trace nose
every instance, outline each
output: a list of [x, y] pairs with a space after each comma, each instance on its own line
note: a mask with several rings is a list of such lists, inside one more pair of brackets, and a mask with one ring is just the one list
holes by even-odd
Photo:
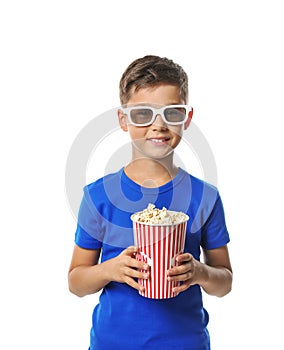
[[167, 125], [164, 121], [161, 115], [159, 114], [157, 114], [152, 124], [152, 126], [154, 129], [154, 130], [158, 128], [159, 129], [167, 129]]

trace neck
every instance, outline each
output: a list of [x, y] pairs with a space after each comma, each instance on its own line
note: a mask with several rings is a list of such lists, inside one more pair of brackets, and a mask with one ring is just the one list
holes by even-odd
[[134, 158], [124, 169], [127, 176], [140, 185], [144, 187], [159, 187], [166, 183], [170, 181], [177, 175], [178, 169], [173, 163], [173, 157], [172, 155], [163, 159], [154, 159], [142, 157], [140, 158]]

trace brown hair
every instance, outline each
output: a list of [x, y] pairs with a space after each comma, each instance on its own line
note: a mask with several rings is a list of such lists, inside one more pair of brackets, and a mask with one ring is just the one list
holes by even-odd
[[180, 94], [183, 101], [187, 104], [188, 98], [188, 78], [186, 73], [181, 66], [175, 63], [168, 58], [151, 55], [147, 55], [142, 58], [137, 59], [130, 64], [122, 75], [119, 86], [119, 91], [121, 104], [124, 105], [128, 102], [131, 97], [131, 94], [143, 88], [152, 87], [164, 83], [175, 85], [180, 88]]

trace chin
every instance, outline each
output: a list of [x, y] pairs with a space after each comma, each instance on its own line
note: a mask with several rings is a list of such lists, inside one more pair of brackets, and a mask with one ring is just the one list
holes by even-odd
[[139, 151], [139, 153], [143, 155], [144, 157], [153, 159], [157, 160], [161, 160], [173, 154], [174, 150], [174, 149], [169, 146], [161, 147], [159, 146], [154, 149], [154, 148], [145, 147], [141, 147], [141, 145], [137, 144], [135, 144], [135, 148]]

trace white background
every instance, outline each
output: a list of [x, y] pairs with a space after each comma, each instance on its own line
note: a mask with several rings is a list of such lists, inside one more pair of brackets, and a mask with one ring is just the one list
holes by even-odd
[[[225, 208], [227, 223], [231, 236], [230, 250], [234, 273], [234, 284], [232, 293], [224, 298], [204, 297], [205, 305], [209, 312], [212, 350], [257, 349], [281, 349], [282, 327], [279, 322], [283, 310], [282, 253], [280, 241], [283, 235], [283, 171], [281, 166], [283, 161], [283, 87], [284, 75], [283, 32], [284, 28], [281, 1], [221, 1], [112, 1], [7, 1], [0, 4], [0, 38], [1, 192], [1, 300], [1, 349], [87, 349], [92, 309], [97, 300], [97, 295], [80, 299], [69, 293], [67, 283], [67, 272], [70, 261], [76, 224], [65, 197], [65, 166], [69, 150], [77, 134], [91, 119], [105, 111], [119, 105], [118, 85], [121, 74], [131, 61], [147, 54], [156, 54], [169, 57], [181, 64], [188, 73], [190, 82], [190, 104], [195, 108], [194, 120], [209, 142], [217, 163], [219, 188]], [[110, 154], [114, 144], [109, 142], [106, 154]]]

